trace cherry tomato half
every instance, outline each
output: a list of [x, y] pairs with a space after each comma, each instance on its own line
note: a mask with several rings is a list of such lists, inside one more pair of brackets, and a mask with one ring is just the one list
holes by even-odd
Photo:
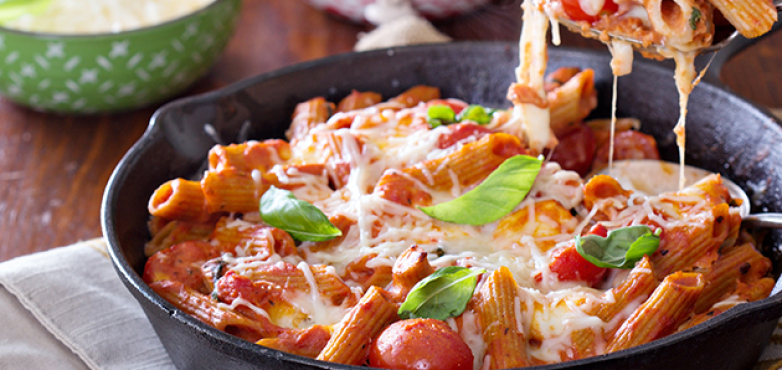
[[560, 249], [554, 252], [552, 256], [552, 261], [549, 267], [552, 272], [557, 274], [557, 278], [561, 281], [582, 281], [593, 287], [601, 282], [607, 270], [607, 269], [596, 266], [582, 257], [576, 249], [575, 245], [571, 245]]
[[618, 5], [612, 0], [606, 0], [600, 12], [596, 15], [588, 15], [582, 8], [579, 0], [562, 0], [561, 2], [563, 10], [570, 19], [576, 21], [585, 21], [591, 23], [595, 22], [600, 19], [600, 14], [604, 13], [611, 14], [618, 12]]

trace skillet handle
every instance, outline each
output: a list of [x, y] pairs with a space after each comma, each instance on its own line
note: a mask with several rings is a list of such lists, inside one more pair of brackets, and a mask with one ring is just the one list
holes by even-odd
[[769, 228], [782, 229], [782, 213], [761, 213], [759, 214], [752, 214], [742, 219], [742, 225], [750, 227], [756, 227]]
[[[722, 49], [718, 51], [708, 70], [704, 75], [703, 80], [719, 86], [724, 86], [721, 80], [720, 75], [723, 66], [734, 57], [738, 55], [744, 50], [762, 39], [782, 29], [782, 13], [780, 19], [775, 23], [770, 31], [763, 35], [756, 38], [750, 39], [740, 35]], [[702, 70], [713, 56], [710, 54], [699, 56], [696, 60], [696, 64], [697, 70]], [[778, 12], [782, 12], [782, 0], [775, 0], [774, 2]]]

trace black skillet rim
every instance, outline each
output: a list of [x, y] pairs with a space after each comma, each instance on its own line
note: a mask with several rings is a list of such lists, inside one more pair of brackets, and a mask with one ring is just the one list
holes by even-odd
[[[433, 44], [390, 48], [358, 53], [350, 52], [289, 66], [240, 81], [220, 89], [195, 96], [179, 99], [163, 106], [155, 112], [146, 131], [121, 160], [110, 177], [105, 190], [101, 210], [101, 224], [105, 240], [109, 246], [108, 251], [115, 269], [125, 283], [131, 286], [158, 309], [179, 322], [195, 329], [203, 335], [215, 340], [238, 347], [242, 350], [259, 353], [264, 356], [282, 359], [297, 364], [324, 369], [368, 369], [363, 366], [346, 365], [316, 360], [260, 346], [213, 328], [182, 312], [151, 290], [125, 259], [114, 226], [114, 205], [117, 201], [119, 185], [126, 181], [130, 168], [136, 165], [142, 153], [163, 134], [156, 122], [165, 111], [195, 103], [219, 100], [253, 85], [285, 75], [302, 72], [308, 69], [349, 60], [361, 55], [395, 55], [433, 48], [443, 49], [478, 48], [515, 48], [514, 43], [469, 41], [440, 44]], [[771, 311], [782, 311], [782, 292], [778, 291], [782, 281], [780, 277], [771, 296], [762, 300], [739, 305], [693, 328], [635, 347], [609, 354], [555, 364], [530, 367], [524, 369], [539, 370], [554, 370], [601, 362], [625, 357], [640, 356], [657, 348], [680, 343], [749, 315]], [[767, 126], [782, 136], [782, 122], [769, 113], [767, 109], [759, 106], [727, 90], [704, 82], [698, 88], [727, 97], [747, 107], [748, 111], [767, 117], [774, 125]], [[562, 54], [572, 53], [597, 57], [606, 55], [600, 51], [562, 47], [557, 47], [555, 53]], [[668, 70], [663, 66], [642, 60], [635, 63], [643, 63], [645, 68]]]

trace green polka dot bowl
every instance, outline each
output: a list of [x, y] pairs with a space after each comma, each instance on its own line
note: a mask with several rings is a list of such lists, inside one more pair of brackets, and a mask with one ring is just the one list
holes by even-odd
[[235, 29], [242, 0], [217, 0], [206, 7], [188, 15], [157, 25], [123, 32], [89, 35], [65, 35], [22, 32], [0, 27], [0, 93], [10, 100], [37, 110], [66, 113], [87, 114], [102, 112], [124, 111], [162, 101], [181, 92], [206, 73], [219, 57]]

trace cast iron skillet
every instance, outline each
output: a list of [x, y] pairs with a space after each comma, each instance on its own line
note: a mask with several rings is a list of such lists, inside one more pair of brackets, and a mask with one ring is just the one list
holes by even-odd
[[[336, 102], [354, 89], [378, 91], [388, 98], [418, 83], [441, 87], [444, 96], [492, 106], [507, 106], [505, 95], [519, 58], [516, 46], [503, 43], [456, 43], [394, 49], [357, 54], [346, 54], [290, 67], [244, 81], [221, 90], [168, 104], [156, 112], [145, 135], [131, 149], [116, 168], [105, 193], [101, 221], [114, 264], [122, 281], [142, 306], [176, 366], [181, 369], [357, 369], [361, 368], [312, 360], [255, 345], [212, 328], [178, 310], [154, 293], [140, 278], [145, 261], [142, 245], [149, 240], [147, 202], [155, 187], [172, 178], [192, 176], [202, 164], [213, 142], [203, 131], [205, 122], [214, 125], [222, 138], [236, 139], [245, 121], [251, 122], [250, 139], [282, 138], [295, 104], [318, 95]], [[765, 111], [713, 85], [701, 84], [691, 96], [688, 129], [688, 163], [724, 174], [748, 190], [755, 201], [754, 210], [782, 211], [782, 129]], [[548, 366], [539, 369], [747, 369], [757, 360], [782, 312], [782, 294], [778, 283], [774, 294], [765, 300], [738, 306], [690, 330], [614, 354]], [[676, 91], [670, 69], [638, 59], [632, 75], [619, 79], [619, 117], [640, 117], [645, 132], [656, 136], [664, 159], [676, 160], [672, 130], [678, 114]], [[593, 116], [609, 117], [610, 83], [609, 55], [600, 52], [551, 48], [549, 56], [549, 72], [562, 65], [594, 68], [600, 104]], [[767, 239], [771, 245], [782, 245], [782, 234], [778, 233]], [[777, 273], [782, 267], [772, 249], [766, 251], [774, 260]]]

